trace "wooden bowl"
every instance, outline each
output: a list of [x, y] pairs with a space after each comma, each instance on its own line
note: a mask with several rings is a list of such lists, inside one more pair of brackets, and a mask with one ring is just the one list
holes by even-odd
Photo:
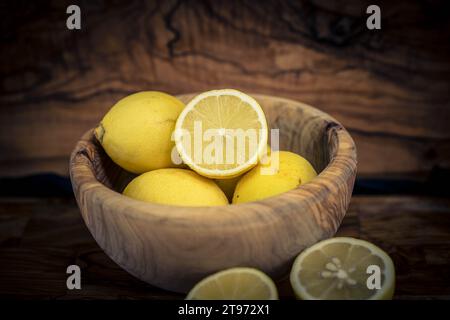
[[[142, 202], [123, 196], [120, 192], [134, 176], [113, 163], [93, 136], [92, 130], [86, 133], [77, 144], [71, 156], [70, 165], [70, 175], [75, 195], [84, 221], [100, 247], [120, 266], [138, 278], [158, 287], [179, 292], [186, 292], [203, 277], [222, 269], [238, 266], [256, 267], [277, 279], [289, 273], [294, 258], [305, 248], [323, 239], [332, 237], [341, 223], [349, 204], [356, 174], [356, 149], [352, 138], [342, 125], [330, 116], [308, 105], [287, 99], [261, 95], [253, 95], [265, 111], [270, 127], [280, 129], [280, 149], [293, 151], [307, 158], [320, 174], [312, 181], [286, 193], [257, 202], [217, 207], [176, 207]], [[179, 98], [186, 102], [194, 95], [184, 95]]]

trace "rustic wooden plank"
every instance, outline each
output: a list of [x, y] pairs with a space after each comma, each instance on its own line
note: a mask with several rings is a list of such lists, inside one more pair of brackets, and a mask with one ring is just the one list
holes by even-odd
[[[108, 258], [97, 245], [85, 227], [75, 203], [72, 199], [16, 199], [1, 198], [0, 206], [0, 297], [47, 299], [175, 299], [181, 296], [148, 285], [129, 275]], [[427, 298], [450, 299], [450, 279], [447, 274], [450, 267], [450, 199], [407, 197], [377, 197], [354, 197], [347, 214], [338, 232], [338, 236], [352, 236], [371, 241], [386, 250], [392, 257], [396, 268], [397, 276], [396, 299], [412, 299]], [[82, 269], [82, 291], [68, 291], [65, 286], [66, 277], [65, 270], [68, 264], [78, 264]], [[289, 284], [286, 280], [278, 283], [281, 296], [288, 299], [293, 298]]]
[[365, 26], [365, 10], [369, 1], [283, 1], [262, 1], [256, 7], [252, 1], [174, 1], [129, 1], [109, 3], [87, 2], [81, 3], [83, 24], [81, 31], [68, 31], [65, 27], [65, 9], [70, 1], [51, 1], [44, 4], [7, 2], [1, 6], [7, 14], [2, 23], [1, 61], [9, 61], [0, 65], [0, 175], [16, 175], [46, 171], [67, 174], [68, 156], [73, 146], [82, 133], [96, 124], [106, 110], [119, 98], [134, 91], [154, 89], [176, 94], [230, 86], [251, 92], [279, 95], [307, 102], [333, 115], [349, 129], [357, 144], [359, 153], [359, 172], [365, 175], [386, 175], [428, 171], [434, 166], [450, 167], [450, 130], [447, 124], [450, 96], [450, 19], [444, 3], [428, 2], [425, 6], [419, 1], [382, 1], [382, 31], [368, 31]]

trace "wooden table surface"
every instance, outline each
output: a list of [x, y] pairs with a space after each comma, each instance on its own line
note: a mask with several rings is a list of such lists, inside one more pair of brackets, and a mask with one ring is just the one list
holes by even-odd
[[[175, 299], [184, 296], [162, 290], [149, 285], [133, 277], [116, 265], [99, 247], [89, 233], [82, 220], [76, 204], [72, 198], [0, 198], [0, 298], [49, 299]], [[380, 246], [390, 254], [395, 263], [397, 278], [395, 299], [412, 299], [425, 298], [450, 299], [450, 200], [442, 198], [395, 196], [355, 196], [352, 200], [349, 210], [338, 232], [338, 236], [351, 236], [368, 240]], [[81, 268], [81, 290], [66, 290], [66, 267], [71, 264], [78, 264]], [[278, 283], [281, 298], [293, 299], [287, 280]]]

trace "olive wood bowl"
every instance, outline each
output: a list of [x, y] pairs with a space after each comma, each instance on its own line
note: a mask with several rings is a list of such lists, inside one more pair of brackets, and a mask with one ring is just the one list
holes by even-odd
[[[264, 110], [270, 127], [279, 129], [280, 150], [288, 150], [298, 153], [310, 161], [319, 174], [314, 180], [291, 191], [256, 202], [216, 207], [186, 207], [162, 205], [142, 202], [123, 196], [121, 192], [134, 175], [117, 166], [106, 154], [93, 135], [93, 130], [88, 131], [76, 145], [70, 160], [70, 175], [75, 196], [85, 223], [100, 247], [120, 266], [136, 277], [152, 285], [177, 292], [186, 292], [203, 277], [220, 270], [237, 266], [256, 267], [277, 280], [289, 273], [294, 258], [307, 247], [319, 241], [334, 235], [346, 212], [350, 201], [356, 174], [357, 159], [355, 145], [351, 137], [341, 124], [329, 115], [303, 103], [282, 98], [254, 94]], [[178, 97], [186, 103], [194, 95], [185, 95]]]

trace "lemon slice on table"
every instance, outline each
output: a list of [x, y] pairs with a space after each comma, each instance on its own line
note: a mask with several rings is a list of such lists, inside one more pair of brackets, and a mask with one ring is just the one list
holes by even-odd
[[278, 295], [276, 287], [273, 281], [265, 274], [257, 269], [238, 267], [224, 270], [207, 277], [198, 283], [188, 294], [186, 299], [191, 300], [274, 300], [278, 299]]
[[239, 91], [232, 89], [224, 89], [222, 90], [214, 90], [205, 92], [193, 98], [182, 111], [176, 123], [174, 135], [177, 150], [183, 160], [191, 169], [204, 176], [211, 178], [230, 178], [235, 177], [255, 166], [264, 153], [268, 138], [267, 122], [263, 111], [257, 101], [251, 97]]
[[304, 300], [321, 299], [325, 300], [362, 299], [379, 300], [392, 299], [395, 285], [395, 270], [391, 258], [380, 248], [366, 241], [345, 237], [337, 237], [319, 242], [302, 252], [296, 259], [293, 265], [290, 276], [290, 282], [297, 297]]

